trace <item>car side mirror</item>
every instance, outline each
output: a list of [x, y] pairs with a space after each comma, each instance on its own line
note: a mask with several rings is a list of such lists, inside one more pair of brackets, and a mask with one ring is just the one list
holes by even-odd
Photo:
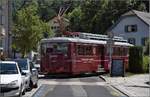
[[35, 71], [36, 69], [37, 68], [32, 68], [32, 71]]
[[25, 72], [21, 72], [21, 76], [22, 75], [26, 76], [26, 73]]
[[34, 72], [38, 70], [36, 68], [32, 68], [32, 72]]

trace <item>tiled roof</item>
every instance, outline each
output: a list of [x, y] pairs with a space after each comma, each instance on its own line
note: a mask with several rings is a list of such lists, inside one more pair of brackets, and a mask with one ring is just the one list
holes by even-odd
[[146, 24], [149, 26], [150, 26], [150, 13], [146, 12], [139, 11], [135, 10], [130, 10], [132, 11], [127, 12], [120, 17], [110, 28], [107, 28], [109, 29], [105, 32], [108, 32], [112, 30], [120, 21], [126, 17], [131, 16], [136, 16]]
[[150, 25], [150, 13], [140, 11], [134, 10], [132, 10], [128, 12], [122, 15], [122, 16], [135, 15], [138, 17], [147, 24]]

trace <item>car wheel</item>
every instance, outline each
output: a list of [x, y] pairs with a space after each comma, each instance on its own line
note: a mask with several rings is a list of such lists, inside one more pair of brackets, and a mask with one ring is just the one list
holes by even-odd
[[22, 85], [18, 96], [16, 97], [22, 97]]
[[30, 79], [29, 88], [28, 86], [27, 91], [31, 91], [33, 87], [33, 83]]
[[25, 95], [25, 90], [23, 90], [22, 95]]
[[37, 82], [34, 86], [34, 88], [37, 88], [38, 86]]

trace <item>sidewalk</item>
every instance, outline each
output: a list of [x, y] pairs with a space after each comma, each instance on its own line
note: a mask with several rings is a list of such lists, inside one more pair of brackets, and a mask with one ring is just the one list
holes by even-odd
[[130, 97], [150, 97], [150, 92], [149, 94], [150, 89], [150, 85], [146, 84], [146, 82], [150, 81], [150, 75], [148, 74], [137, 74], [139, 75], [135, 75], [128, 77], [110, 77], [101, 75], [100, 77], [104, 79], [106, 82], [106, 83], [110, 85], [116, 89]]

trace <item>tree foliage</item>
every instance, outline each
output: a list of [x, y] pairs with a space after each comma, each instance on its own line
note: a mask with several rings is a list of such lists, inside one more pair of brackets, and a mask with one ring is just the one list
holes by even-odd
[[29, 52], [33, 50], [36, 50], [38, 43], [43, 36], [43, 32], [49, 32], [50, 35], [51, 30], [50, 32], [50, 27], [44, 22], [40, 20], [38, 15], [37, 14], [37, 10], [38, 6], [36, 2], [32, 2], [32, 3], [25, 7], [20, 10], [18, 10], [16, 15], [16, 19], [14, 23], [13, 32], [14, 37], [15, 37], [13, 42], [15, 46], [13, 46], [20, 49], [18, 50], [22, 53], [22, 57], [26, 57], [24, 56]]
[[[78, 0], [33, 0], [38, 2], [38, 10], [37, 12], [41, 20], [48, 22], [50, 20], [59, 13], [59, 8], [63, 6], [64, 7], [69, 6], [69, 10], [67, 11], [65, 16], [70, 20], [70, 24], [69, 29], [72, 31], [77, 31], [84, 32], [95, 33], [106, 34], [107, 29], [114, 23], [116, 22], [121, 15], [128, 11], [132, 9], [136, 10], [140, 10], [144, 11], [147, 9], [149, 2], [150, 1], [136, 0], [80, 0], [82, 1]], [[24, 6], [29, 3], [24, 2], [28, 0], [26, 0], [20, 0], [22, 1], [21, 5]], [[19, 2], [21, 1], [19, 0], [15, 0]]]
[[[128, 11], [132, 9], [138, 10], [142, 10], [145, 11], [145, 7], [144, 3], [141, 2], [137, 0], [87, 0], [83, 2], [78, 6], [80, 7], [75, 8], [73, 11], [68, 14], [70, 21], [71, 21], [70, 28], [75, 31], [79, 31], [77, 30], [80, 29], [84, 32], [96, 33], [105, 34], [106, 34], [106, 30], [115, 22], [116, 22], [121, 15]], [[75, 13], [74, 15], [75, 11], [79, 10], [79, 13], [78, 11], [76, 15]], [[77, 14], [78, 14], [80, 16], [77, 16]], [[80, 21], [80, 22], [78, 21], [79, 19]], [[76, 25], [76, 24], [80, 24], [78, 25]], [[72, 21], [73, 19], [73, 23]], [[80, 15], [79, 14], [80, 12]], [[75, 28], [77, 29], [74, 29]]]
[[150, 39], [147, 39], [145, 49], [144, 54], [148, 56], [150, 53]]

